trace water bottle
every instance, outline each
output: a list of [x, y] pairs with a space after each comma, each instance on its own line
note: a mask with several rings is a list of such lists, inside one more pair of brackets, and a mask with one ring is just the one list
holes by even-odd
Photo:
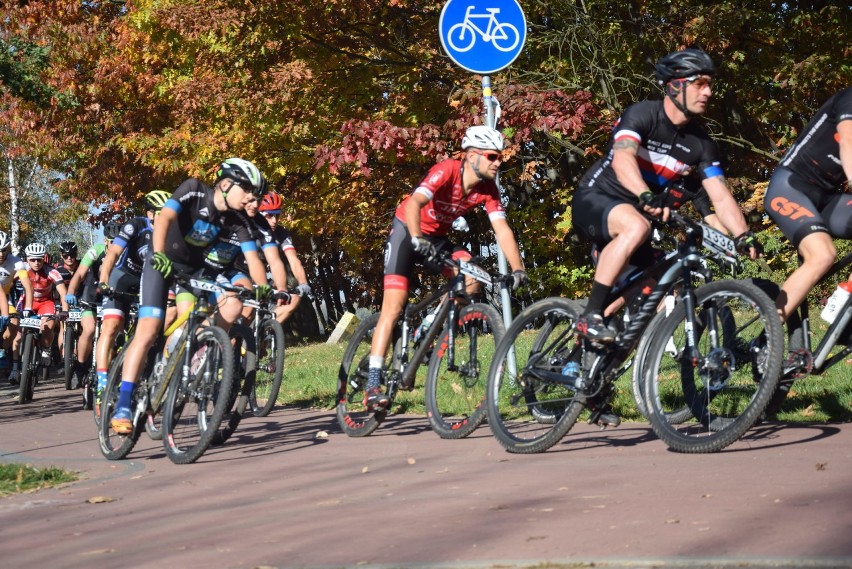
[[576, 380], [580, 373], [580, 367], [577, 361], [568, 361], [562, 370], [562, 374], [567, 378], [572, 381]]
[[436, 318], [436, 314], [438, 309], [436, 309], [429, 313], [415, 331], [414, 338], [414, 342], [417, 343], [423, 335], [424, 336]]
[[179, 328], [173, 332], [168, 341], [166, 346], [165, 357], [167, 358], [177, 350], [182, 334], [183, 328]]
[[841, 282], [838, 287], [828, 300], [825, 307], [821, 313], [821, 318], [830, 324], [833, 323], [836, 318], [852, 293], [852, 282]]

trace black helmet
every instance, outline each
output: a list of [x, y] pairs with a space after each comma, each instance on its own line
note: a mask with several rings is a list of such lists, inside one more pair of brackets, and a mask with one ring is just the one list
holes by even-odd
[[670, 53], [658, 60], [655, 67], [657, 81], [664, 86], [672, 79], [683, 78], [699, 75], [707, 75], [714, 76], [717, 71], [709, 55], [702, 50], [691, 48]]
[[77, 258], [78, 254], [78, 247], [76, 243], [71, 241], [60, 242], [59, 248], [61, 255], [73, 255], [74, 258]]

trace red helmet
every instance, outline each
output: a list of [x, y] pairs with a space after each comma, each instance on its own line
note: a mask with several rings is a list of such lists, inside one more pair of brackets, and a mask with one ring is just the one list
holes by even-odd
[[282, 198], [275, 192], [270, 191], [263, 198], [258, 208], [260, 212], [268, 212], [274, 214], [280, 214], [282, 207]]

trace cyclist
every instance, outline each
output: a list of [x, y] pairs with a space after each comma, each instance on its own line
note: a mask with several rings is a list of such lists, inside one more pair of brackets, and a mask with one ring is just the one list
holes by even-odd
[[[76, 243], [72, 241], [64, 241], [59, 244], [61, 261], [55, 265], [56, 270], [59, 272], [63, 279], [64, 284], [69, 287], [73, 275], [79, 266], [78, 251], [78, 247]], [[57, 341], [60, 354], [64, 354], [64, 339], [66, 322], [61, 322]]]
[[11, 368], [9, 376], [9, 382], [17, 385], [20, 365], [19, 352], [20, 345], [19, 325], [16, 317], [17, 312], [12, 295], [12, 287], [16, 278], [24, 288], [22, 316], [29, 317], [32, 312], [33, 298], [33, 287], [28, 275], [28, 265], [16, 255], [11, 254], [11, 240], [6, 232], [0, 231], [0, 287], [4, 293], [6, 310], [5, 315], [10, 316], [15, 316], [8, 321], [4, 331], [0, 334], [2, 341], [0, 348], [11, 361]]
[[[25, 255], [29, 266], [28, 275], [33, 287], [33, 311], [40, 316], [50, 316], [56, 314], [56, 307], [53, 297], [54, 288], [59, 293], [61, 308], [58, 320], [62, 320], [67, 317], [68, 305], [65, 299], [67, 290], [61, 276], [55, 268], [45, 266], [45, 258], [46, 250], [44, 245], [34, 241], [25, 248]], [[50, 346], [53, 340], [56, 325], [55, 320], [42, 320], [40, 345], [41, 349], [41, 362], [43, 366], [48, 366], [51, 362]]]
[[[242, 250], [247, 259], [252, 280], [260, 284], [256, 290], [261, 298], [269, 294], [265, 270], [258, 256], [256, 243], [244, 217], [237, 215], [249, 202], [261, 199], [265, 184], [262, 174], [252, 162], [238, 158], [229, 158], [220, 164], [213, 188], [193, 178], [184, 181], [166, 202], [155, 224], [141, 278], [141, 298], [136, 332], [126, 350], [118, 401], [111, 422], [112, 429], [119, 434], [129, 434], [132, 429], [130, 407], [134, 390], [150, 347], [160, 332], [169, 287], [175, 273], [205, 275], [205, 258], [232, 259]], [[239, 317], [242, 305], [230, 298], [219, 299], [219, 317], [227, 324]], [[179, 291], [178, 311], [188, 310], [190, 304], [181, 300]], [[225, 240], [221, 235], [234, 236]]]
[[[836, 250], [831, 238], [852, 239], [852, 197], [848, 192], [848, 185], [852, 178], [852, 86], [833, 94], [819, 109], [781, 160], [771, 178], [764, 200], [765, 210], [797, 249], [804, 262], [785, 280], [776, 303], [782, 319], [786, 321], [835, 261]], [[843, 185], [847, 185], [847, 193], [843, 192]]]
[[146, 194], [143, 199], [147, 215], [134, 218], [124, 224], [110, 244], [100, 268], [97, 288], [105, 298], [103, 302], [103, 316], [100, 333], [96, 348], [96, 369], [97, 383], [95, 404], [96, 414], [99, 410], [101, 392], [106, 386], [108, 370], [112, 359], [116, 338], [124, 326], [131, 302], [128, 297], [122, 294], [110, 297], [110, 291], [138, 295], [141, 276], [156, 217], [171, 195], [168, 191], [156, 190]]
[[282, 198], [276, 192], [269, 192], [264, 198], [258, 208], [262, 217], [271, 228], [273, 235], [283, 254], [297, 283], [296, 291], [297, 295], [292, 296], [288, 304], [283, 304], [276, 308], [276, 319], [283, 324], [296, 311], [302, 296], [311, 296], [312, 290], [307, 281], [307, 275], [295, 249], [290, 232], [278, 223], [282, 210]]
[[446, 238], [453, 221], [480, 204], [484, 205], [499, 244], [513, 270], [513, 285], [518, 288], [528, 280], [515, 237], [507, 221], [495, 181], [502, 158], [504, 140], [501, 132], [486, 126], [474, 126], [467, 129], [462, 141], [462, 160], [448, 159], [433, 166], [412, 193], [402, 201], [397, 208], [385, 249], [384, 293], [380, 316], [372, 340], [365, 404], [370, 409], [388, 406], [389, 398], [381, 390], [381, 371], [393, 328], [403, 308], [408, 296], [409, 283], [414, 261], [428, 260], [443, 251], [451, 252], [455, 259], [469, 259], [472, 255], [462, 247], [455, 246]]
[[598, 246], [600, 252], [589, 302], [576, 324], [577, 333], [602, 343], [612, 342], [617, 334], [603, 322], [604, 304], [615, 282], [636, 252], [650, 237], [651, 225], [643, 213], [667, 219], [670, 208], [657, 205], [653, 199], [674, 182], [691, 174], [699, 176], [722, 224], [733, 232], [739, 248], [755, 258], [760, 254], [760, 247], [726, 184], [716, 145], [703, 128], [694, 119], [704, 113], [711, 95], [715, 68], [709, 56], [699, 49], [686, 49], [663, 56], [656, 64], [656, 78], [666, 93], [663, 101], [643, 101], [628, 107], [614, 129], [607, 155], [595, 163], [582, 178], [573, 199], [572, 211], [578, 233]]
[[[80, 317], [80, 335], [77, 342], [77, 358], [74, 364], [73, 374], [75, 387], [81, 387], [83, 379], [89, 371], [91, 364], [95, 332], [99, 292], [97, 286], [97, 280], [109, 241], [115, 236], [119, 224], [107, 223], [104, 228], [105, 241], [94, 245], [83, 256], [71, 280], [65, 300], [70, 304], [76, 305], [82, 301], [83, 307]], [[82, 287], [82, 293], [78, 295], [77, 291]]]

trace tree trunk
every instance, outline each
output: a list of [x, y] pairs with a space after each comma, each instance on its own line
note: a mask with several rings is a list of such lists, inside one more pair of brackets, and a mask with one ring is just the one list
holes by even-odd
[[10, 201], [10, 236], [13, 254], [18, 254], [19, 250], [18, 242], [20, 229], [19, 224], [18, 195], [15, 177], [15, 172], [13, 160], [7, 156], [8, 170], [8, 182]]

